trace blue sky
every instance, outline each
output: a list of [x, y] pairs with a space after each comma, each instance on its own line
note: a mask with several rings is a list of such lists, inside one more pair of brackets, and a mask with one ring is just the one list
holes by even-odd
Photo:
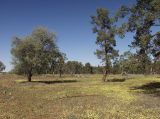
[[[58, 39], [57, 43], [59, 47], [62, 52], [66, 53], [68, 60], [76, 60], [80, 61], [84, 63], [89, 62], [93, 65], [100, 65], [100, 60], [93, 54], [97, 47], [95, 43], [96, 36], [92, 33], [92, 26], [90, 22], [91, 21], [90, 16], [95, 14], [97, 8], [101, 7], [109, 9], [110, 13], [114, 14], [118, 8], [122, 5], [130, 5], [135, 3], [135, 0], [0, 0], [0, 42], [1, 40], [0, 47], [0, 60], [3, 61], [6, 66], [6, 71], [9, 71], [12, 67], [11, 65], [12, 57], [10, 53], [11, 47], [12, 38], [15, 36], [24, 36], [29, 35], [34, 28], [38, 26], [42, 26], [46, 27], [51, 31], [56, 32]], [[132, 41], [133, 34], [128, 33], [124, 39], [116, 38], [117, 42], [117, 48], [121, 53], [129, 49], [127, 46]]]

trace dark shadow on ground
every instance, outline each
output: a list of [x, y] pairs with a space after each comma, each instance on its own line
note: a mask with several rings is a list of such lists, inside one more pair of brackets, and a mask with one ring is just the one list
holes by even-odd
[[65, 83], [73, 83], [78, 81], [76, 80], [61, 80], [47, 81], [34, 81], [36, 80], [29, 82], [28, 82], [25, 81], [20, 83], [39, 83], [48, 84], [52, 84]]
[[148, 83], [144, 85], [135, 87], [132, 87], [131, 90], [141, 90], [143, 93], [148, 94], [154, 94], [156, 96], [160, 96], [160, 82], [150, 82], [152, 83]]
[[125, 78], [112, 78], [114, 79], [109, 79], [108, 82], [123, 82], [127, 79]]

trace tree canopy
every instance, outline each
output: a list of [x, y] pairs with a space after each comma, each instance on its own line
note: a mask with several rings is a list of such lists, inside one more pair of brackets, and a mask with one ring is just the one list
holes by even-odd
[[118, 52], [119, 51], [115, 50], [116, 43], [115, 36], [117, 32], [116, 33], [116, 29], [115, 20], [114, 19], [109, 17], [109, 12], [108, 10], [103, 8], [99, 8], [98, 10], [97, 8], [96, 16], [92, 16], [91, 18], [92, 18], [93, 29], [93, 33], [95, 33], [97, 34], [96, 43], [99, 47], [99, 50], [98, 48], [95, 54], [99, 57], [98, 58], [102, 59], [102, 61], [105, 65], [104, 70], [104, 74], [103, 81], [107, 80], [106, 79], [106, 77], [109, 72], [109, 68], [111, 65], [111, 60], [113, 60], [117, 55], [118, 57]]
[[53, 61], [56, 59], [57, 53], [59, 53], [58, 46], [57, 48], [56, 41], [56, 37], [55, 33], [50, 32], [46, 29], [42, 27], [37, 27], [39, 28], [34, 29], [31, 35], [30, 36], [22, 37], [24, 38], [15, 37], [12, 43], [12, 48], [11, 52], [13, 56], [13, 61], [14, 69], [20, 73], [23, 73], [27, 75], [28, 79], [28, 81], [31, 81], [31, 78], [34, 73], [40, 74], [41, 73], [46, 73], [46, 69], [50, 68]]
[[5, 64], [4, 66], [3, 62], [0, 61], [0, 72], [4, 70], [5, 70]]
[[136, 4], [131, 6], [132, 7], [122, 6], [117, 13], [116, 19], [117, 18], [126, 18], [128, 19], [126, 23], [122, 24], [122, 27], [125, 26], [125, 30], [128, 32], [135, 32], [135, 35], [133, 40], [130, 46], [136, 49], [138, 56], [138, 60], [142, 63], [141, 68], [144, 73], [146, 73], [146, 65], [148, 61], [149, 57], [150, 54], [153, 53], [152, 49], [153, 45], [152, 43], [156, 41], [153, 41], [153, 36], [154, 38], [155, 34], [152, 34], [152, 32], [151, 28], [154, 26], [160, 26], [160, 5], [159, 7], [160, 1], [158, 0], [137, 0], [137, 2]]

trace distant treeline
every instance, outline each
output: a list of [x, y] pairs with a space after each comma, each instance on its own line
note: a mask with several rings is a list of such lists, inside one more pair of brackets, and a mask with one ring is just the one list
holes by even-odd
[[[160, 74], [160, 60], [155, 61], [151, 59], [148, 59], [148, 62], [145, 67], [146, 67], [145, 71], [144, 72], [143, 65], [138, 61], [138, 57], [137, 55], [132, 53], [128, 51], [126, 52], [125, 52], [121, 55], [115, 60], [112, 63], [108, 68], [109, 70], [109, 74]], [[54, 65], [51, 66], [53, 67], [43, 68], [40, 70], [36, 69], [34, 73], [37, 74], [61, 74], [59, 75], [66, 74], [72, 74], [70, 75], [79, 74], [103, 74], [104, 72], [104, 66], [92, 66], [89, 62], [85, 64], [81, 63], [83, 62], [75, 61], [66, 61], [68, 62], [64, 62], [63, 67], [62, 65], [61, 67], [59, 62], [55, 62]], [[15, 68], [10, 72], [13, 73], [19, 74], [21, 75], [26, 73], [22, 71], [24, 70], [20, 70]]]
[[[70, 75], [75, 74], [103, 74], [103, 67], [101, 66], [93, 66], [89, 63], [86, 63], [84, 66], [81, 62], [75, 61], [66, 61], [68, 62], [64, 63], [62, 68], [60, 67], [58, 61], [57, 64], [56, 62], [54, 66], [46, 68], [44, 68], [40, 70], [38, 70], [38, 69], [34, 71], [34, 74], [61, 74], [59, 75], [66, 74], [72, 74]], [[9, 72], [12, 73], [21, 75], [25, 75], [26, 74], [22, 69], [21, 71], [18, 67], [17, 70], [15, 67], [14, 69]]]

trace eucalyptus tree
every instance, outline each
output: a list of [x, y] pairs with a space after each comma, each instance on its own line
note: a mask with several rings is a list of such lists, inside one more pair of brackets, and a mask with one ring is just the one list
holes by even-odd
[[89, 62], [85, 64], [84, 69], [84, 73], [91, 74], [93, 74], [93, 68]]
[[59, 76], [61, 77], [65, 69], [65, 61], [67, 58], [66, 59], [66, 54], [62, 53], [59, 53], [57, 59], [57, 68], [59, 72]]
[[153, 41], [153, 43], [152, 47], [153, 45], [152, 49], [153, 47], [152, 52], [154, 57], [154, 61], [152, 67], [153, 65], [153, 70], [152, 68], [153, 73], [157, 73], [160, 74], [160, 32], [156, 32], [158, 33], [154, 36]]
[[34, 73], [46, 73], [46, 69], [48, 69], [51, 63], [55, 58], [55, 54], [59, 53], [58, 46], [57, 48], [56, 41], [56, 37], [55, 33], [51, 32], [46, 29], [42, 27], [37, 27], [39, 28], [34, 29], [31, 35], [27, 36], [22, 38], [16, 37], [13, 39], [11, 53], [13, 56], [13, 60], [12, 62], [14, 66], [14, 68], [18, 68], [15, 70], [22, 72], [26, 74], [29, 82], [31, 81], [31, 78]]
[[65, 65], [66, 73], [73, 74], [77, 74], [84, 73], [82, 71], [84, 66], [83, 65], [81, 62], [75, 61], [68, 61]]
[[155, 60], [160, 60], [160, 32], [156, 32], [158, 33], [154, 36], [153, 40], [153, 44], [152, 47], [153, 45], [152, 49], [153, 47], [152, 53], [154, 54]]
[[4, 69], [5, 71], [5, 64], [4, 66], [3, 62], [0, 61], [0, 71], [1, 73]]
[[141, 63], [142, 69], [144, 73], [146, 73], [146, 69], [149, 57], [149, 54], [151, 54], [153, 36], [156, 34], [152, 34], [152, 27], [155, 26], [160, 26], [160, 8], [159, 3], [160, 5], [160, 0], [137, 0], [135, 5], [130, 6], [132, 7], [122, 6], [120, 9], [117, 13], [117, 17], [115, 18], [128, 18], [127, 23], [125, 23], [121, 26], [126, 26], [125, 29], [128, 32], [134, 32], [135, 34], [134, 39], [131, 44], [130, 46], [133, 48], [135, 48], [139, 57], [140, 58], [138, 58]]
[[119, 51], [115, 50], [116, 43], [115, 36], [117, 34], [116, 25], [116, 20], [114, 18], [110, 18], [109, 15], [109, 11], [106, 9], [102, 8], [98, 8], [96, 12], [96, 15], [91, 17], [93, 26], [93, 33], [97, 34], [96, 43], [99, 47], [99, 49], [97, 49], [95, 53], [98, 57], [100, 59], [101, 59], [105, 66], [104, 67], [104, 75], [102, 79], [105, 82], [110, 69], [112, 60], [117, 56], [118, 56], [118, 52]]

